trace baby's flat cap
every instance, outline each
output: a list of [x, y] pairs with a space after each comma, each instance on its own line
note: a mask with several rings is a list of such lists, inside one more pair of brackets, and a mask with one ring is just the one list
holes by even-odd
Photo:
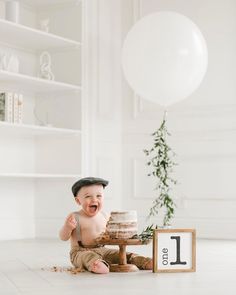
[[109, 182], [108, 181], [101, 178], [89, 177], [85, 177], [87, 178], [83, 178], [74, 183], [73, 187], [72, 185], [72, 191], [75, 198], [78, 192], [83, 186], [87, 186], [95, 184], [100, 184], [104, 186], [102, 187], [106, 187], [107, 186]]

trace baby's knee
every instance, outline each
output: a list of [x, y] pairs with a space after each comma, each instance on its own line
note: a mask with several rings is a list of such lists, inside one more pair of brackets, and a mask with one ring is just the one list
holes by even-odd
[[101, 274], [105, 274], [109, 273], [109, 266], [105, 261], [101, 260], [97, 259], [99, 260], [92, 261], [90, 265], [89, 270], [90, 271], [94, 273]]

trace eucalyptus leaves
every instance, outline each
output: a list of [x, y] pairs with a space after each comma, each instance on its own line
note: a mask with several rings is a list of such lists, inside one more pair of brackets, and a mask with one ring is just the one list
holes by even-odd
[[167, 129], [166, 124], [166, 120], [165, 115], [159, 128], [152, 134], [154, 142], [153, 147], [149, 150], [144, 150], [145, 155], [149, 157], [147, 164], [148, 166], [152, 167], [152, 171], [147, 176], [154, 176], [157, 180], [157, 184], [156, 188], [158, 196], [154, 200], [148, 216], [149, 217], [158, 215], [161, 209], [164, 208], [163, 226], [167, 226], [171, 224], [171, 220], [174, 216], [176, 204], [174, 202], [172, 196], [172, 186], [176, 185], [177, 181], [171, 177], [173, 171], [173, 167], [177, 164], [172, 160], [175, 156], [175, 154], [167, 143], [166, 137], [171, 135], [170, 134]]
[[156, 229], [152, 226], [154, 225], [149, 225], [151, 226], [147, 226], [147, 228], [143, 230], [140, 234], [135, 236], [134, 238], [138, 238], [139, 239], [144, 243], [150, 240], [151, 238], [152, 240], [153, 234], [153, 230]]

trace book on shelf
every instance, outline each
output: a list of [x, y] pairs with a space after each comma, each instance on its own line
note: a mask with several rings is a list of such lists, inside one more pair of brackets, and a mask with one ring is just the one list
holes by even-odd
[[19, 94], [15, 93], [13, 95], [13, 123], [18, 123], [18, 95]]
[[23, 107], [23, 96], [24, 95], [20, 94], [18, 96], [18, 123], [22, 123], [22, 119], [23, 111], [22, 113]]
[[1, 93], [0, 94], [0, 121], [3, 121], [13, 123], [22, 123], [22, 117], [23, 99], [23, 95], [21, 94], [9, 92], [3, 92]]
[[9, 122], [13, 122], [13, 93], [8, 92], [6, 93], [0, 93], [0, 120], [2, 121]]

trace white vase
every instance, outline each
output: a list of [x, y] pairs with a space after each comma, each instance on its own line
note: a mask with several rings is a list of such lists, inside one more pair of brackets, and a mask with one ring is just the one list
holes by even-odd
[[9, 58], [6, 70], [12, 72], [18, 73], [19, 71], [19, 60], [17, 56], [18, 55], [11, 54]]
[[49, 25], [50, 21], [49, 18], [44, 18], [46, 19], [41, 19], [39, 22], [39, 26], [41, 30], [45, 32], [49, 32]]
[[7, 55], [6, 54], [2, 54], [0, 58], [0, 69], [3, 70], [7, 70]]
[[6, 20], [11, 21], [17, 23], [19, 22], [19, 1], [6, 1], [5, 4], [5, 16]]
[[40, 58], [40, 72], [39, 76], [44, 79], [50, 80], [54, 80], [55, 79], [54, 75], [51, 70], [51, 57], [49, 53], [50, 52], [45, 51], [41, 53]]

